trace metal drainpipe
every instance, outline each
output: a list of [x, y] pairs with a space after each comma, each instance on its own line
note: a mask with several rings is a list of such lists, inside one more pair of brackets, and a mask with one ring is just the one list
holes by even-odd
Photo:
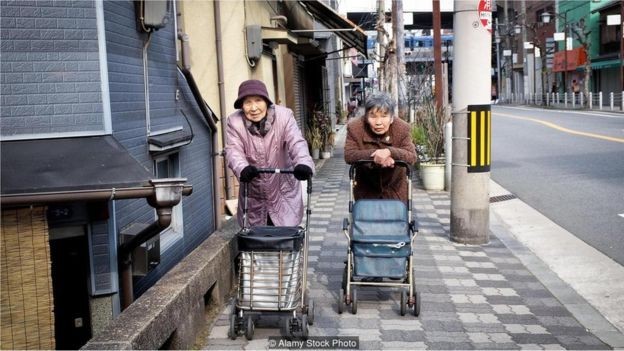
[[154, 186], [154, 192], [151, 196], [147, 197], [147, 202], [156, 209], [158, 219], [135, 236], [128, 242], [121, 245], [118, 249], [118, 260], [120, 275], [121, 309], [123, 310], [129, 306], [134, 300], [132, 276], [132, 259], [131, 255], [133, 250], [159, 233], [170, 225], [172, 217], [172, 208], [179, 203], [182, 197], [184, 188], [183, 183], [187, 180], [184, 178], [171, 178], [167, 179], [155, 179], [150, 181]]
[[[183, 16], [178, 11], [176, 18], [180, 17], [177, 22], [178, 26], [178, 38], [181, 42], [181, 67], [179, 67], [183, 74], [185, 76], [198, 105], [199, 105], [206, 121], [210, 126], [212, 133], [212, 144], [213, 152], [212, 156], [213, 170], [213, 187], [215, 194], [213, 201], [216, 229], [221, 229], [224, 215], [224, 209], [220, 202], [222, 195], [222, 189], [219, 182], [223, 174], [223, 166], [222, 155], [218, 151], [219, 147], [218, 138], [218, 129], [211, 117], [212, 114], [206, 108], [205, 103], [197, 86], [194, 78], [190, 70], [191, 68], [189, 36], [184, 30]], [[180, 1], [176, 0], [176, 11], [180, 8], [177, 4]]]
[[168, 226], [170, 222], [170, 217], [166, 226], [162, 226], [160, 221], [155, 221], [134, 237], [130, 242], [122, 244], [119, 248], [118, 253], [118, 263], [120, 275], [120, 287], [121, 309], [123, 312], [134, 300], [132, 273], [132, 251], [146, 241], [159, 234], [162, 230]]
[[[226, 117], [227, 115], [225, 103], [224, 77], [223, 66], [223, 58], [221, 25], [220, 6], [220, 0], [216, 0], [213, 7], [214, 11], [215, 25], [216, 53], [217, 59], [219, 99], [220, 103], [221, 125], [221, 135], [223, 148], [226, 144]], [[225, 190], [224, 199], [227, 200], [233, 196], [230, 182], [231, 172], [227, 167], [224, 158], [223, 162]], [[225, 156], [222, 152], [221, 156]]]

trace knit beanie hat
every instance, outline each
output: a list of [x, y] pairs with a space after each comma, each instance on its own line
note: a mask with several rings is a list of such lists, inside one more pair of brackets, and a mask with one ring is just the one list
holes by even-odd
[[268, 96], [268, 93], [265, 85], [261, 80], [247, 80], [241, 83], [238, 90], [238, 97], [235, 102], [233, 106], [237, 109], [241, 109], [243, 100], [248, 96], [253, 96], [253, 95], [262, 97], [266, 101], [268, 106], [272, 105], [273, 103]]

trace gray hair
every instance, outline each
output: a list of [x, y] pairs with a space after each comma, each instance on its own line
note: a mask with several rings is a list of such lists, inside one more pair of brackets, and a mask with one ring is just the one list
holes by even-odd
[[396, 104], [389, 94], [384, 92], [376, 92], [367, 97], [365, 104], [365, 111], [364, 116], [368, 115], [369, 111], [374, 110], [379, 110], [390, 113], [394, 118], [394, 112]]

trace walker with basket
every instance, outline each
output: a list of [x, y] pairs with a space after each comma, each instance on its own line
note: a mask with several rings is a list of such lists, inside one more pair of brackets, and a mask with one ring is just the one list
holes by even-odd
[[[254, 336], [254, 317], [260, 314], [286, 314], [282, 323], [286, 337], [296, 336], [306, 340], [308, 336], [308, 326], [314, 323], [314, 303], [306, 294], [308, 255], [308, 230], [312, 181], [307, 179], [307, 203], [304, 227], [264, 226], [249, 226], [247, 216], [248, 182], [243, 182], [243, 227], [237, 234], [239, 253], [237, 258], [238, 280], [238, 289], [230, 320], [228, 335], [233, 341], [241, 333], [250, 341]], [[293, 174], [292, 170], [266, 168], [259, 169], [259, 173]]]
[[407, 203], [400, 200], [384, 199], [364, 199], [354, 200], [354, 186], [356, 186], [356, 169], [374, 162], [369, 160], [361, 160], [352, 164], [349, 170], [350, 185], [349, 208], [349, 218], [343, 219], [343, 231], [348, 241], [347, 259], [343, 274], [342, 285], [338, 299], [338, 312], [343, 313], [349, 304], [353, 314], [357, 314], [357, 290], [363, 286], [400, 288], [400, 315], [405, 315], [408, 307], [413, 310], [414, 315], [418, 316], [420, 312], [420, 297], [415, 288], [413, 273], [413, 246], [417, 231], [415, 222], [412, 218], [412, 170], [410, 165], [402, 161], [395, 161], [395, 166], [405, 167], [408, 186], [408, 198]]

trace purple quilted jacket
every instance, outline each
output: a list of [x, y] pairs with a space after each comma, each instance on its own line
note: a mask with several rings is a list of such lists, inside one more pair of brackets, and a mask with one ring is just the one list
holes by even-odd
[[[227, 141], [225, 148], [227, 164], [237, 177], [246, 166], [253, 165], [259, 168], [269, 168], [292, 169], [298, 164], [304, 164], [314, 170], [314, 163], [308, 152], [308, 146], [299, 129], [294, 118], [292, 110], [278, 105], [273, 105], [267, 110], [267, 114], [274, 116], [270, 130], [264, 137], [252, 134], [246, 129], [243, 111], [239, 110], [228, 116], [226, 129]], [[303, 216], [303, 206], [301, 184], [290, 174], [261, 174], [249, 184], [248, 201], [248, 226], [266, 225], [268, 214], [276, 226], [296, 226], [300, 224]], [[239, 192], [239, 199], [237, 216], [239, 224], [243, 225], [243, 213], [242, 183]]]

